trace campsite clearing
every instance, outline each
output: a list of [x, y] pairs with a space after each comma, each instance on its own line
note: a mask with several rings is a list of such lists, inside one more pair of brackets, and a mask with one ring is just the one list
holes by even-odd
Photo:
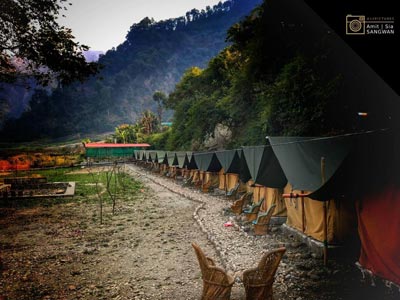
[[[199, 267], [191, 245], [192, 240], [197, 242], [208, 255], [216, 259], [217, 264], [238, 274], [244, 269], [254, 266], [263, 251], [284, 244], [288, 250], [279, 268], [274, 286], [276, 299], [317, 299], [321, 300], [336, 299], [378, 299], [385, 299], [380, 290], [362, 285], [359, 281], [360, 275], [350, 263], [330, 263], [329, 268], [324, 268], [320, 259], [314, 258], [304, 245], [282, 236], [279, 229], [274, 229], [270, 235], [262, 237], [251, 237], [237, 226], [223, 227], [224, 223], [230, 220], [236, 223], [234, 217], [225, 209], [231, 202], [221, 197], [214, 197], [180, 185], [172, 180], [149, 173], [135, 166], [128, 166], [127, 171], [144, 186], [137, 193], [127, 194], [125, 199], [118, 202], [116, 214], [112, 216], [110, 204], [106, 206], [104, 224], [98, 225], [98, 203], [92, 200], [84, 201], [80, 196], [52, 205], [35, 202], [33, 206], [23, 207], [16, 205], [0, 205], [0, 273], [0, 295], [12, 299], [200, 299], [202, 284]], [[244, 299], [244, 290], [241, 282], [235, 282], [231, 299]], [[196, 210], [198, 223], [192, 216]]]

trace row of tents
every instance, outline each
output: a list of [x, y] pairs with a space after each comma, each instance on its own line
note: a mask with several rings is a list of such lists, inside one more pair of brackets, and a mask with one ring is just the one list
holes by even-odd
[[345, 245], [350, 241], [359, 240], [359, 265], [364, 269], [396, 285], [400, 285], [400, 209], [399, 138], [388, 130], [321, 138], [303, 137], [268, 137], [268, 145], [258, 146], [248, 146], [232, 150], [205, 152], [139, 150], [134, 153], [136, 160], [173, 176], [178, 174], [200, 186], [211, 185], [225, 192], [233, 190], [235, 186], [242, 192], [249, 191], [253, 192], [253, 201], [257, 202], [264, 198], [261, 210], [266, 212], [270, 206], [275, 204], [274, 217], [286, 217], [286, 225], [319, 242], [332, 245]]

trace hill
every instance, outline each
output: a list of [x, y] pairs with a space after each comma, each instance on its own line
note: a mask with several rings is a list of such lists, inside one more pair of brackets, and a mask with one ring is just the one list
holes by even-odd
[[[264, 0], [262, 4], [249, 16], [228, 31], [228, 40], [233, 43], [212, 59], [205, 69], [193, 68], [187, 71], [166, 102], [167, 107], [174, 110], [173, 125], [171, 130], [165, 133], [161, 147], [170, 150], [203, 150], [211, 147], [220, 148], [228, 148], [267, 143], [266, 136], [324, 136], [335, 135], [386, 128], [398, 128], [400, 113], [400, 98], [392, 88], [372, 69], [304, 2], [287, 0]], [[221, 145], [208, 143], [218, 135], [218, 128], [231, 132], [228, 140], [221, 139]]]
[[76, 83], [69, 86], [59, 87], [50, 93], [43, 90], [36, 91], [31, 100], [29, 110], [18, 119], [8, 120], [2, 134], [3, 139], [16, 141], [29, 140], [47, 137], [57, 137], [77, 133], [88, 133], [109, 131], [119, 124], [127, 122], [135, 122], [140, 113], [146, 109], [155, 109], [156, 104], [152, 99], [153, 93], [158, 90], [168, 93], [172, 91], [186, 69], [192, 66], [205, 67], [208, 61], [226, 46], [226, 31], [250, 12], [262, 0], [231, 0], [200, 11], [195, 9], [178, 18], [155, 22], [150, 18], [144, 18], [140, 23], [132, 25], [126, 37], [125, 42], [100, 57], [99, 61], [104, 67], [99, 76], [88, 80], [85, 84]]

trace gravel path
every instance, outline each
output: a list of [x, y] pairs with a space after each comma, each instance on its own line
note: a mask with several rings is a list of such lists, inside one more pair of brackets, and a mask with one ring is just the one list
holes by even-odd
[[[277, 272], [274, 285], [274, 292], [275, 300], [284, 299], [290, 299], [303, 300], [307, 299], [332, 300], [344, 299], [348, 300], [359, 299], [397, 299], [398, 295], [381, 287], [372, 287], [362, 282], [361, 274], [354, 266], [354, 261], [340, 261], [330, 260], [327, 267], [323, 266], [323, 261], [312, 254], [306, 245], [295, 240], [293, 236], [284, 235], [279, 227], [273, 227], [267, 236], [253, 236], [243, 224], [243, 220], [229, 212], [229, 208], [232, 202], [223, 196], [215, 196], [203, 193], [196, 189], [182, 186], [181, 182], [158, 175], [135, 165], [128, 165], [128, 172], [152, 182], [197, 204], [193, 217], [208, 240], [213, 245], [220, 263], [229, 272], [236, 276], [236, 282], [233, 287], [232, 299], [245, 299], [244, 289], [239, 277], [243, 270], [256, 266], [263, 253], [274, 248], [285, 246], [287, 250], [282, 260]], [[234, 227], [223, 227], [224, 223], [229, 221], [233, 223]]]
[[[230, 202], [223, 197], [202, 193], [192, 188], [183, 187], [181, 183], [152, 173], [135, 165], [126, 165], [126, 170], [133, 177], [143, 183], [145, 188], [138, 195], [125, 195], [127, 200], [118, 202], [116, 214], [111, 215], [111, 207], [105, 207], [104, 225], [98, 224], [98, 203], [71, 200], [67, 203], [49, 206], [41, 205], [29, 208], [0, 207], [0, 299], [15, 300], [70, 300], [74, 299], [107, 300], [111, 299], [126, 300], [189, 300], [200, 299], [202, 288], [201, 272], [190, 242], [196, 241], [208, 256], [214, 258], [219, 266], [238, 276], [244, 269], [255, 267], [264, 251], [284, 245], [287, 249], [279, 267], [274, 285], [275, 300], [308, 300], [399, 299], [382, 293], [378, 288], [368, 288], [360, 283], [360, 273], [355, 270], [353, 263], [337, 263], [331, 260], [328, 268], [323, 267], [321, 259], [313, 257], [305, 245], [283, 235], [279, 227], [274, 227], [268, 235], [260, 237], [247, 233], [241, 225], [240, 219], [229, 213]], [[232, 289], [231, 300], [244, 300], [245, 296], [242, 284], [238, 278]], [[234, 227], [223, 227], [228, 220], [234, 223]]]

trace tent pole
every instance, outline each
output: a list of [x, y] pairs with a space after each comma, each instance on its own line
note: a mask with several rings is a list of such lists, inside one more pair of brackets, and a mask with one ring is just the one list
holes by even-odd
[[[304, 198], [302, 195], [301, 199], [302, 211], [302, 230], [304, 234], [305, 231], [305, 207]], [[301, 194], [304, 195], [304, 191], [302, 189]]]
[[[324, 265], [327, 266], [328, 256], [328, 229], [327, 210], [327, 201], [324, 201], [323, 204], [323, 208], [324, 228]], [[326, 183], [325, 182], [325, 158], [323, 157], [321, 157], [321, 170], [322, 184]]]
[[227, 188], [227, 176], [228, 176], [224, 171], [224, 183], [225, 193], [226, 195], [228, 191]]

